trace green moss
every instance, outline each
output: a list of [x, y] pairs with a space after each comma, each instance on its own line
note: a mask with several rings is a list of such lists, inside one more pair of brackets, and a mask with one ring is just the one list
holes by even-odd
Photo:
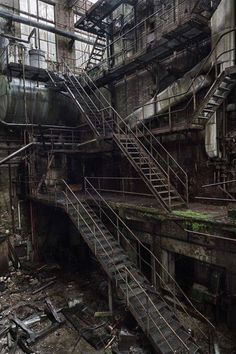
[[171, 213], [177, 216], [181, 216], [184, 217], [197, 219], [207, 221], [211, 218], [210, 217], [208, 214], [204, 213], [196, 212], [191, 210], [188, 210], [184, 211], [174, 211]]
[[186, 221], [185, 220], [184, 227], [185, 229], [196, 232], [206, 232], [207, 230], [207, 226], [204, 224], [196, 222]]

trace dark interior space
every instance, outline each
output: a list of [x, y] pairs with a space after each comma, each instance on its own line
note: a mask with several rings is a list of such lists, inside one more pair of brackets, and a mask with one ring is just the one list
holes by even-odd
[[236, 0], [0, 0], [0, 354], [186, 354], [236, 354], [236, 300], [235, 244], [236, 238], [236, 100]]

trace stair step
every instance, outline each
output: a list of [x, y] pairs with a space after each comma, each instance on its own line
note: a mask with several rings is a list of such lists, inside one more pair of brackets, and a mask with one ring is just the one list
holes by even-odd
[[224, 87], [219, 86], [218, 89], [219, 90], [225, 91], [226, 92], [230, 92], [231, 90], [231, 89]]
[[208, 120], [210, 118], [208, 116], [204, 116], [200, 115], [199, 114], [198, 119]]
[[[129, 300], [132, 301], [134, 300], [132, 299], [136, 299], [139, 303], [140, 300], [141, 303], [146, 297], [146, 296], [143, 289], [140, 287], [136, 287], [138, 288], [131, 290], [133, 291], [129, 290]], [[139, 301], [137, 300], [139, 299]]]
[[217, 94], [213, 94], [213, 98], [214, 97], [222, 99], [225, 99], [225, 97], [221, 95]]
[[[140, 289], [140, 288], [137, 283], [133, 281], [134, 282], [129, 283], [129, 287], [131, 287], [132, 289], [132, 291], [136, 291], [136, 289]], [[119, 286], [122, 290], [123, 291], [127, 290], [125, 289], [127, 288], [125, 283], [121, 284]], [[132, 293], [130, 288], [129, 289], [129, 293]]]
[[232, 84], [235, 83], [235, 79], [234, 81], [231, 77], [227, 76], [225, 76], [223, 80], [223, 82], [226, 82], [231, 84], [232, 82]]
[[169, 326], [166, 324], [164, 324], [160, 326], [159, 327], [160, 332], [158, 332], [158, 330], [156, 327], [150, 328], [150, 333], [152, 336], [156, 344], [159, 344], [163, 342], [164, 338], [167, 338], [173, 334], [173, 331], [176, 331], [180, 329], [181, 327], [180, 323], [174, 320], [172, 320], [168, 322]]
[[[178, 196], [174, 196], [172, 197], [171, 195], [170, 200], [172, 201], [173, 200], [180, 199], [180, 197]], [[167, 197], [165, 198], [161, 198], [164, 200], [169, 200], [169, 198]]]
[[142, 156], [138, 153], [133, 153], [129, 155], [135, 160], [139, 160], [142, 159]]
[[189, 354], [195, 354], [199, 353], [199, 348], [196, 344], [189, 340], [187, 345], [188, 345], [189, 350]]
[[[156, 185], [153, 187], [158, 188], [168, 188], [169, 185], [167, 184], [158, 184], [160, 185]], [[166, 181], [164, 180], [162, 179], [162, 181]], [[161, 181], [160, 179], [159, 181]], [[152, 182], [152, 181], [151, 180], [151, 182]]]
[[[141, 304], [137, 304], [136, 309], [138, 314], [139, 313], [140, 313], [140, 317], [142, 321], [143, 320], [147, 318], [147, 314], [145, 310], [144, 312], [143, 310], [143, 306], [142, 308]], [[162, 308], [166, 307], [166, 304], [163, 302], [158, 303], [160, 304], [156, 304], [154, 303], [156, 307], [158, 310], [159, 312]], [[142, 312], [143, 311], [143, 316], [141, 316]], [[157, 311], [156, 314], [157, 315], [159, 316]], [[155, 314], [153, 313], [152, 313], [152, 316]], [[156, 317], [152, 317], [154, 319]]]
[[187, 341], [190, 337], [190, 335], [186, 332], [180, 328], [180, 329], [177, 330], [177, 333], [182, 342], [179, 340], [177, 336], [173, 333], [165, 339], [169, 342], [167, 343], [163, 338], [163, 342], [158, 345], [162, 352], [163, 350], [168, 353], [168, 350], [170, 350], [170, 348], [168, 344], [169, 343], [172, 348], [176, 351], [176, 353], [180, 352], [181, 354], [181, 350], [186, 350], [184, 344], [187, 346], [188, 346], [188, 342]]
[[115, 239], [109, 240], [109, 243], [104, 239], [105, 240], [101, 240], [101, 244], [102, 244], [104, 249], [107, 250], [111, 247], [115, 248], [115, 247], [119, 248], [120, 247], [118, 243]]
[[167, 191], [169, 190], [164, 190], [166, 191], [158, 191], [158, 195], [159, 193], [161, 195], [171, 193], [169, 194], [174, 193], [176, 192], [173, 190]]
[[[112, 271], [110, 272], [114, 275], [119, 275], [121, 273], [125, 272], [125, 268], [128, 268], [129, 270], [130, 266], [130, 262], [129, 260], [126, 264], [122, 263], [115, 265], [117, 266], [111, 265], [109, 271]], [[121, 269], [124, 268], [124, 270]], [[118, 273], [116, 272], [119, 271]]]
[[151, 171], [151, 172], [153, 175], [156, 174], [154, 171], [157, 171], [156, 167], [152, 166], [150, 167], [139, 167], [143, 170], [141, 171]]
[[215, 111], [211, 109], [204, 108], [203, 111], [204, 112], [210, 113], [214, 113]]
[[[135, 268], [133, 269], [131, 269], [131, 271], [136, 280], [142, 285], [145, 286], [145, 278], [141, 275], [137, 273], [137, 269]], [[121, 272], [121, 273], [116, 275], [115, 278], [117, 282], [121, 282], [121, 283], [125, 281], [126, 276], [126, 272], [124, 271], [125, 272]]]
[[209, 106], [219, 106], [219, 103], [215, 102], [208, 102], [207, 108]]
[[[167, 179], [161, 178], [157, 181], [161, 182], [161, 181], [165, 182], [166, 180]], [[158, 185], [153, 184], [153, 188], [154, 186], [155, 188], [161, 186], [160, 185]], [[151, 183], [154, 183], [152, 181], [154, 180], [150, 180]], [[161, 185], [162, 186], [163, 186], [165, 185]], [[167, 186], [168, 188], [168, 185]]]
[[103, 254], [101, 257], [107, 260], [108, 263], [111, 264], [116, 265], [120, 263], [124, 263], [123, 262], [128, 260], [128, 257], [125, 255], [121, 253], [120, 255], [117, 255], [111, 258], [110, 256], [109, 260], [107, 256], [103, 256]]
[[[108, 254], [110, 256], [115, 256], [122, 255], [124, 254], [123, 250], [119, 247], [115, 247], [109, 243], [108, 241], [106, 249], [102, 244], [103, 249], [102, 250], [102, 252], [106, 252], [105, 254]], [[104, 249], [104, 251], [103, 250]]]

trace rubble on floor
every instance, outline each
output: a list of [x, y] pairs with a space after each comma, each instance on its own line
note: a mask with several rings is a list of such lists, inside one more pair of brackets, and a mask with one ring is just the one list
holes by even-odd
[[[99, 279], [97, 274], [66, 274], [56, 265], [43, 265], [33, 266], [25, 263], [20, 270], [16, 271], [11, 268], [9, 273], [0, 278], [0, 354], [40, 353], [45, 354], [58, 353], [62, 354], [91, 353], [111, 353], [124, 354], [132, 353], [136, 354], [151, 353], [150, 349], [145, 352], [139, 346], [142, 341], [138, 339], [141, 334], [136, 324], [132, 333], [124, 326], [127, 313], [123, 304], [118, 303], [111, 316], [108, 310], [107, 300], [99, 294], [105, 289], [98, 289], [97, 285], [94, 280], [97, 276], [99, 283], [105, 283]], [[129, 341], [123, 339], [128, 334]]]

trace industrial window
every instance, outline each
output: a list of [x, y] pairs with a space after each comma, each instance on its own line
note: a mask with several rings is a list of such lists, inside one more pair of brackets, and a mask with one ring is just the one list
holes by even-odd
[[[75, 66], [78, 68], [85, 68], [89, 58], [92, 51], [93, 45], [78, 41], [75, 41]], [[93, 41], [95, 40], [96, 36], [75, 28], [75, 31], [78, 35], [86, 40], [90, 40]], [[80, 16], [78, 14], [74, 14], [74, 23], [75, 23], [79, 20]]]
[[[20, 0], [20, 8], [21, 16], [35, 20], [41, 23], [44, 23], [50, 26], [55, 26], [55, 12], [54, 5], [50, 4], [45, 1], [37, 0]], [[55, 34], [47, 31], [41, 30], [37, 30], [38, 36], [38, 42], [37, 46], [46, 53], [46, 59], [56, 61], [56, 38]], [[29, 35], [33, 28], [32, 27], [21, 24], [21, 38], [27, 40]], [[32, 39], [30, 47], [35, 49], [35, 43]]]

